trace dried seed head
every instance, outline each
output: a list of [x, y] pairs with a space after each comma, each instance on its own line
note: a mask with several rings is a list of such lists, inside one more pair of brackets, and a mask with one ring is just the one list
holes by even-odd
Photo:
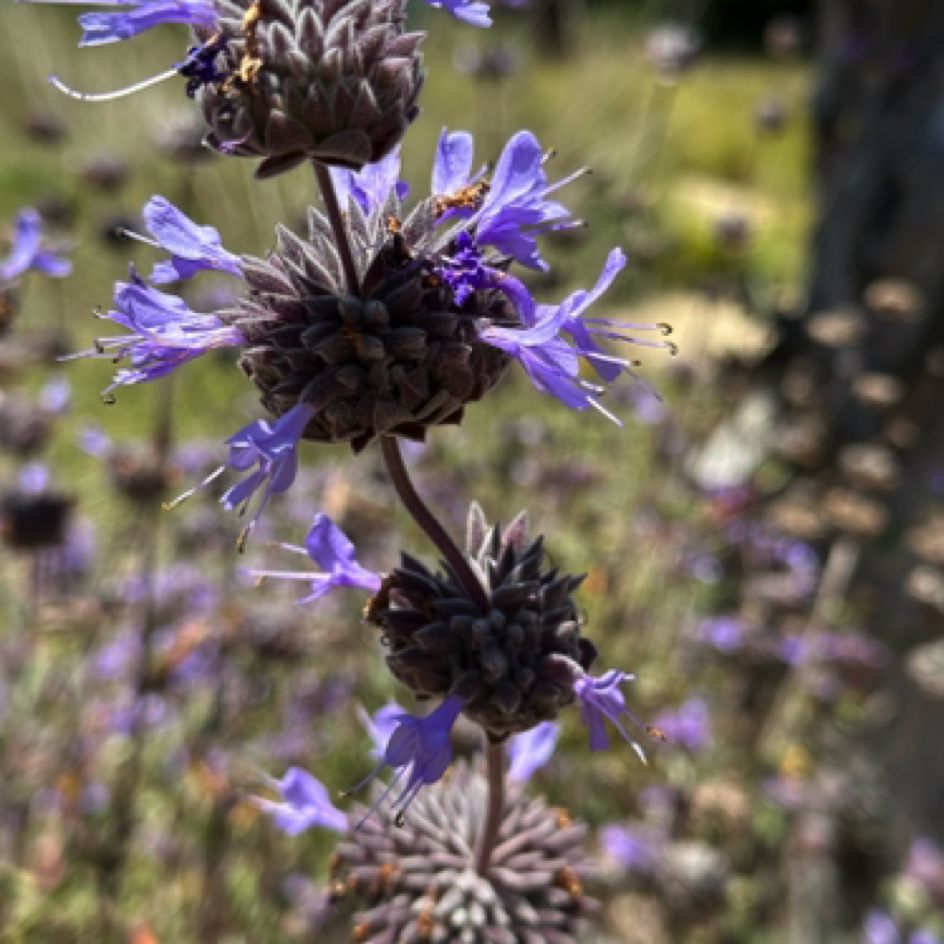
[[326, 217], [311, 209], [309, 242], [279, 227], [276, 250], [265, 260], [245, 260], [243, 270], [250, 294], [231, 310], [216, 313], [224, 322], [235, 324], [249, 342], [239, 365], [261, 390], [263, 405], [278, 418], [302, 400], [315, 406], [316, 410], [303, 438], [328, 443], [348, 442], [359, 452], [377, 435], [396, 435], [422, 442], [429, 426], [461, 423], [465, 404], [481, 399], [499, 380], [511, 362], [504, 352], [479, 340], [475, 324], [483, 318], [515, 325], [519, 319], [505, 296], [495, 290], [477, 291], [460, 306], [455, 304], [453, 290], [435, 275], [428, 250], [435, 225], [431, 201], [426, 201], [394, 232], [388, 220], [400, 218], [400, 204], [394, 194], [367, 218], [355, 200], [350, 200], [346, 222], [363, 297], [345, 295], [341, 264]]
[[556, 569], [544, 569], [543, 537], [528, 543], [528, 517], [523, 513], [503, 532], [498, 524], [489, 531], [480, 507], [474, 503], [470, 512], [467, 558], [487, 589], [491, 609], [483, 614], [450, 572], [435, 573], [404, 552], [401, 566], [392, 573], [368, 610], [367, 619], [380, 627], [390, 652], [386, 661], [396, 677], [419, 696], [460, 696], [465, 703], [464, 713], [498, 740], [556, 718], [560, 710], [574, 701], [573, 680], [591, 666], [597, 652], [591, 641], [581, 637], [579, 616], [572, 595], [584, 578], [558, 574]]
[[436, 944], [534, 944], [553, 940], [558, 944], [574, 943], [580, 919], [596, 910], [596, 903], [583, 892], [583, 881], [589, 870], [580, 847], [587, 830], [582, 824], [562, 824], [557, 811], [515, 789], [506, 797], [503, 824], [486, 875], [476, 873], [474, 855], [486, 817], [487, 787], [483, 777], [460, 762], [448, 777], [418, 794], [403, 825], [398, 827], [390, 809], [378, 809], [339, 845], [334, 867], [350, 892], [369, 909], [355, 915], [355, 939], [366, 944], [420, 940]]
[[[290, 169], [309, 157], [326, 164], [356, 169], [385, 157], [399, 142], [418, 113], [417, 100], [424, 78], [421, 55], [416, 51], [423, 34], [403, 32], [405, 0], [220, 0], [220, 30], [227, 42], [219, 58], [229, 79], [203, 87], [197, 95], [211, 129], [206, 143], [214, 149], [239, 156], [265, 158], [256, 175], [268, 178]], [[201, 42], [209, 42], [215, 31], [201, 27], [194, 30]]]
[[72, 498], [53, 492], [42, 492], [37, 494], [15, 492], [5, 495], [0, 503], [0, 535], [9, 548], [16, 551], [34, 551], [63, 544], [72, 507], [74, 503]]

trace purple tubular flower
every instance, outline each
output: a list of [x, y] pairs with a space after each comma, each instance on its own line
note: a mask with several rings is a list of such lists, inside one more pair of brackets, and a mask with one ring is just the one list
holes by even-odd
[[332, 166], [330, 171], [341, 208], [346, 209], [352, 197], [367, 216], [385, 205], [391, 192], [395, 187], [397, 198], [401, 201], [405, 199], [409, 192], [409, 185], [399, 179], [401, 165], [399, 146], [378, 162], [366, 165], [358, 172]]
[[168, 23], [180, 23], [195, 26], [212, 27], [216, 25], [218, 17], [214, 3], [210, 0], [26, 0], [26, 2], [52, 2], [72, 5], [113, 6], [131, 8], [112, 12], [81, 14], [77, 20], [84, 31], [79, 47], [97, 46], [127, 40], [156, 26]]
[[303, 548], [284, 544], [280, 546], [293, 552], [308, 556], [326, 572], [320, 574], [276, 571], [249, 571], [249, 575], [265, 578], [304, 580], [311, 581], [312, 593], [298, 601], [304, 603], [315, 602], [336, 587], [345, 586], [377, 591], [381, 584], [381, 576], [362, 567], [354, 558], [355, 552], [354, 545], [328, 515], [319, 513], [315, 517]]
[[239, 537], [238, 547], [241, 551], [273, 494], [285, 493], [294, 482], [298, 469], [297, 446], [316, 409], [311, 404], [300, 402], [275, 422], [261, 420], [251, 423], [226, 441], [230, 448], [229, 459], [197, 485], [164, 507], [169, 510], [179, 505], [220, 476], [227, 468], [249, 473], [242, 481], [228, 490], [220, 499], [226, 510], [238, 509], [240, 515], [244, 514], [253, 496], [260, 488], [264, 488], [263, 496], [255, 512]]
[[400, 807], [399, 816], [403, 815], [422, 787], [439, 781], [451, 763], [452, 751], [450, 732], [463, 706], [462, 698], [451, 696], [428, 716], [420, 718], [404, 713], [387, 719], [396, 723], [379, 764], [364, 781], [354, 789], [359, 789], [376, 776], [386, 765], [398, 771], [393, 780], [378, 802], [381, 803], [409, 768], [408, 782], [394, 802], [394, 807]]
[[295, 836], [314, 826], [319, 826], [338, 832], [345, 832], [348, 825], [347, 816], [332, 805], [327, 789], [313, 776], [304, 770], [296, 767], [290, 767], [280, 782], [274, 780], [272, 784], [282, 795], [282, 803], [255, 796], [250, 798], [254, 805], [271, 816], [276, 826], [289, 836]]
[[116, 283], [114, 301], [117, 309], [104, 316], [131, 331], [130, 335], [98, 339], [93, 350], [80, 352], [65, 358], [90, 357], [117, 359], [129, 357], [133, 367], [117, 371], [113, 384], [103, 393], [107, 397], [116, 387], [150, 381], [163, 376], [214, 348], [244, 345], [245, 340], [237, 328], [224, 325], [215, 315], [192, 312], [181, 298], [161, 292], [146, 284], [132, 269], [130, 283]]
[[483, 0], [426, 0], [434, 8], [441, 8], [446, 10], [455, 18], [474, 26], [486, 28], [492, 25], [489, 13], [488, 3]]
[[509, 741], [509, 752], [512, 759], [508, 775], [511, 781], [521, 783], [529, 781], [535, 771], [546, 764], [554, 753], [560, 734], [560, 725], [552, 720], [541, 724], [530, 730], [514, 736]]
[[[582, 321], [583, 316], [589, 307], [600, 298], [626, 264], [626, 258], [620, 249], [613, 249], [596, 286], [590, 293], [582, 290], [574, 293], [558, 306], [536, 305], [527, 290], [520, 281], [505, 273], [493, 272], [492, 285], [506, 294], [515, 306], [526, 328], [507, 328], [484, 323], [478, 334], [482, 340], [504, 350], [519, 360], [537, 388], [558, 398], [568, 406], [577, 409], [595, 408], [619, 425], [623, 424], [602, 407], [596, 398], [604, 389], [583, 380], [580, 373], [580, 358], [586, 359], [604, 380], [611, 381], [623, 372], [630, 372], [630, 361], [604, 354], [593, 339], [593, 334], [634, 343], [665, 345], [587, 326], [591, 324], [614, 325], [608, 320]], [[623, 325], [638, 330], [663, 329], [661, 325]], [[572, 345], [564, 339], [565, 334], [572, 340]]]
[[609, 738], [605, 725], [606, 720], [612, 722], [626, 741], [631, 745], [642, 761], [646, 763], [645, 755], [640, 744], [631, 738], [620, 721], [620, 716], [624, 714], [643, 730], [649, 731], [627, 708], [623, 694], [619, 687], [625, 681], [632, 681], [635, 676], [616, 670], [611, 670], [599, 678], [595, 678], [585, 673], [574, 682], [574, 691], [581, 705], [582, 720], [590, 733], [590, 745], [592, 752], [609, 749]]
[[536, 137], [530, 131], [520, 131], [508, 142], [500, 158], [487, 195], [475, 218], [476, 239], [479, 244], [492, 246], [526, 267], [546, 272], [549, 267], [538, 251], [536, 237], [545, 232], [566, 227], [573, 223], [570, 213], [562, 204], [547, 199], [549, 194], [582, 175], [584, 171], [579, 171], [567, 178], [549, 186], [543, 168], [544, 158]]
[[144, 207], [143, 216], [147, 230], [155, 239], [157, 247], [172, 254], [171, 260], [156, 264], [150, 279], [157, 285], [189, 278], [197, 272], [209, 269], [223, 271], [235, 275], [241, 275], [240, 258], [223, 248], [219, 233], [214, 227], [197, 225], [162, 196], [153, 196]]
[[0, 281], [12, 281], [32, 269], [38, 270], [51, 277], [63, 277], [71, 273], [72, 267], [71, 262], [60, 253], [42, 249], [42, 221], [38, 212], [30, 207], [21, 211], [17, 218], [13, 246], [7, 258], [0, 263]]

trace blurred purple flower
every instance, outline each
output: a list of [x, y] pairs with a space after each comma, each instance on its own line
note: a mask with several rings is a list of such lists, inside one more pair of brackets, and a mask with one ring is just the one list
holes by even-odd
[[286, 544], [279, 544], [283, 549], [309, 557], [323, 569], [324, 573], [284, 571], [248, 570], [248, 574], [253, 577], [310, 581], [313, 592], [298, 601], [301, 603], [315, 602], [337, 587], [351, 587], [374, 591], [380, 590], [381, 576], [366, 569], [355, 560], [355, 547], [338, 526], [325, 514], [319, 513], [315, 517], [304, 548]]
[[111, 641], [105, 645], [93, 656], [91, 665], [94, 676], [100, 680], [113, 680], [124, 676], [130, 672], [133, 667], [137, 665], [141, 651], [141, 643], [137, 634], [128, 633]]
[[46, 382], [39, 393], [39, 405], [46, 412], [53, 415], [60, 415], [66, 412], [70, 404], [71, 398], [71, 386], [67, 378], [63, 376], [57, 376]]
[[657, 863], [664, 843], [663, 837], [656, 830], [636, 825], [617, 825], [613, 824], [602, 828], [600, 832], [600, 842], [605, 853], [616, 865], [627, 871], [649, 873]]
[[696, 639], [701, 642], [707, 643], [720, 652], [729, 654], [741, 648], [744, 642], [744, 627], [736, 617], [727, 616], [704, 619], [699, 625], [696, 632]]
[[19, 490], [26, 495], [38, 495], [48, 490], [51, 478], [48, 466], [41, 462], [30, 462], [23, 466], [19, 473]]
[[42, 221], [38, 212], [30, 207], [21, 211], [17, 218], [13, 245], [7, 258], [0, 263], [0, 281], [13, 281], [28, 271], [34, 269], [52, 277], [63, 277], [71, 273], [72, 267], [71, 261], [67, 259], [61, 251], [44, 250], [42, 246]]
[[574, 691], [581, 706], [582, 720], [590, 734], [590, 745], [592, 752], [609, 749], [609, 737], [606, 730], [606, 721], [613, 723], [623, 737], [633, 748], [642, 761], [647, 762], [641, 745], [630, 737], [620, 721], [620, 716], [625, 715], [643, 730], [648, 730], [627, 708], [624, 696], [619, 687], [625, 681], [633, 681], [635, 676], [616, 670], [612, 670], [597, 679], [584, 672], [574, 683]]
[[560, 724], [548, 720], [527, 731], [516, 735], [509, 740], [508, 747], [511, 760], [508, 776], [512, 782], [525, 783], [530, 780], [535, 771], [546, 764], [554, 753], [560, 734]]
[[683, 703], [678, 709], [660, 712], [653, 721], [653, 726], [665, 735], [669, 742], [680, 744], [694, 752], [701, 752], [711, 744], [711, 728], [710, 713], [706, 702], [699, 698], [692, 698]]
[[347, 817], [332, 804], [327, 790], [317, 779], [303, 769], [290, 767], [281, 781], [272, 781], [271, 785], [281, 793], [282, 803], [255, 796], [249, 798], [255, 806], [272, 817], [276, 827], [291, 836], [296, 836], [314, 826], [318, 826], [338, 832], [346, 832], [348, 825]]
[[867, 914], [864, 927], [863, 944], [902, 944], [902, 938], [895, 923], [888, 914], [874, 908]]

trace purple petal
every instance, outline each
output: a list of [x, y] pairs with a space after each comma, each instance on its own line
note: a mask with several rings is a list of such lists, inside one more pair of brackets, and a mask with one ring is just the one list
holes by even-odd
[[509, 746], [511, 764], [508, 775], [511, 780], [517, 782], [527, 782], [537, 769], [545, 765], [554, 753], [560, 734], [560, 725], [549, 720], [528, 731], [517, 735], [510, 739]]
[[469, 184], [474, 155], [474, 140], [471, 134], [464, 132], [449, 133], [444, 127], [438, 141], [433, 167], [432, 190], [433, 195], [446, 195], [461, 190]]

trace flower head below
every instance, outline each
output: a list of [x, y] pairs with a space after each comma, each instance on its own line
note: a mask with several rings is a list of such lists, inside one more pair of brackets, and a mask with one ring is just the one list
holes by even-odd
[[322, 568], [325, 573], [312, 573], [254, 570], [248, 571], [249, 575], [264, 579], [283, 579], [311, 581], [312, 592], [298, 602], [305, 603], [317, 601], [336, 587], [350, 587], [373, 591], [380, 590], [381, 576], [361, 566], [355, 559], [355, 547], [340, 528], [327, 515], [319, 513], [315, 517], [303, 548], [284, 544], [278, 546], [295, 553], [307, 556]]

